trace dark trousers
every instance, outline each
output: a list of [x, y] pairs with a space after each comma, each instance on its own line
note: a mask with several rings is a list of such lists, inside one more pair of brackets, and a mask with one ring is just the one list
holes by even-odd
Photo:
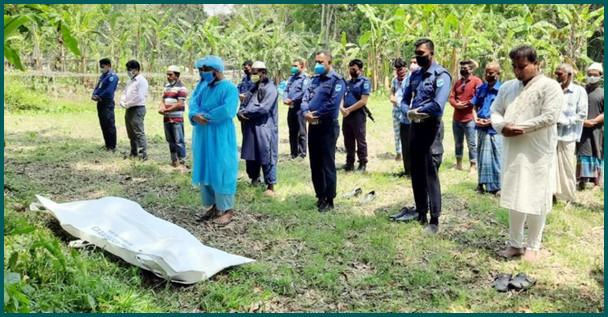
[[337, 120], [328, 120], [316, 125], [309, 125], [309, 132], [308, 139], [310, 167], [313, 184], [317, 198], [322, 199], [333, 199], [336, 195], [336, 191], [337, 177], [335, 163], [335, 156], [336, 144], [339, 133], [339, 124]]
[[147, 156], [147, 142], [144, 130], [144, 120], [146, 112], [145, 106], [134, 106], [127, 109], [125, 115], [125, 123], [128, 136], [130, 140], [131, 150], [130, 152], [132, 156], [137, 156], [138, 152], [142, 154], [143, 158]]
[[289, 109], [288, 113], [287, 120], [289, 131], [289, 137], [291, 156], [293, 158], [298, 157], [296, 156], [305, 157], [306, 155], [306, 149], [307, 137], [306, 122], [303, 116], [298, 113], [301, 110], [299, 105]]
[[441, 117], [430, 117], [419, 123], [412, 123], [409, 146], [413, 150], [411, 153], [411, 177], [416, 209], [421, 217], [426, 217], [429, 207], [432, 217], [438, 218], [441, 213], [441, 191], [438, 173], [438, 167], [441, 161], [441, 156], [437, 154], [433, 155], [432, 147], [437, 148], [436, 140], [441, 140], [438, 136], [440, 132], [441, 124]]
[[253, 160], [246, 160], [246, 171], [248, 176], [251, 180], [255, 180], [259, 179], [260, 175], [260, 170], [264, 171], [263, 172], [265, 184], [269, 185], [277, 183], [277, 169], [276, 164], [268, 163], [270, 164], [261, 164], [260, 162]]
[[365, 112], [361, 110], [358, 110], [343, 118], [343, 124], [342, 128], [344, 139], [344, 143], [346, 151], [346, 163], [350, 165], [354, 164], [355, 158], [355, 151], [356, 151], [360, 164], [365, 164], [368, 162], [367, 157], [366, 128], [366, 116]]
[[113, 99], [103, 99], [97, 102], [97, 109], [99, 121], [103, 136], [106, 148], [112, 150], [116, 148], [117, 136], [115, 124], [115, 115], [114, 113], [115, 103]]
[[401, 123], [400, 126], [400, 136], [402, 148], [402, 157], [404, 169], [405, 176], [411, 176], [411, 156], [410, 158], [411, 153], [409, 144], [410, 136], [410, 128], [411, 124], [407, 124]]

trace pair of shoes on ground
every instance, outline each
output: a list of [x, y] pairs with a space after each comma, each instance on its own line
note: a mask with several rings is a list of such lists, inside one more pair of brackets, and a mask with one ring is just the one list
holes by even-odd
[[[346, 172], [350, 172], [355, 170], [354, 163], [353, 164], [347, 163], [339, 168], [340, 170], [344, 170]], [[359, 172], [365, 173], [366, 171], [366, 163], [359, 163], [358, 167], [357, 167], [356, 171]]]
[[198, 222], [208, 221], [212, 220], [214, 224], [221, 226], [225, 226], [231, 222], [234, 214], [233, 210], [229, 210], [224, 212], [219, 211], [215, 206], [208, 210], [204, 213], [195, 213], [195, 220]]
[[500, 273], [494, 278], [493, 288], [500, 292], [506, 292], [510, 290], [526, 290], [532, 287], [536, 282], [536, 280], [528, 278], [525, 273], [519, 273], [513, 278], [511, 274]]
[[439, 229], [438, 224], [432, 223], [429, 225], [425, 215], [422, 219], [419, 214], [414, 207], [403, 207], [399, 213], [389, 216], [390, 219], [399, 222], [408, 222], [416, 220], [420, 222], [421, 225], [426, 226], [422, 231], [423, 234], [429, 234], [433, 235], [438, 233]]
[[[371, 191], [369, 192], [363, 196], [359, 202], [360, 203], [362, 204], [367, 203], [375, 199], [376, 195], [375, 191]], [[356, 197], [362, 194], [363, 193], [361, 188], [356, 188], [356, 189], [343, 195], [344, 198], [351, 198]]]

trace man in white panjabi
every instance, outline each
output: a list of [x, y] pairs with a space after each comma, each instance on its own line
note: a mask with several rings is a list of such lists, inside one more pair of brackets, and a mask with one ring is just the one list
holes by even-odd
[[[562, 108], [564, 97], [561, 87], [556, 81], [546, 77], [539, 72], [536, 50], [529, 46], [521, 46], [514, 49], [509, 53], [516, 79], [505, 82], [500, 88], [497, 96], [491, 108], [491, 122], [495, 130], [504, 136], [502, 171], [501, 178], [501, 207], [509, 209], [509, 247], [499, 252], [500, 256], [508, 258], [524, 255], [524, 260], [530, 262], [535, 261], [540, 246], [547, 213], [552, 209], [552, 196], [555, 185], [555, 163], [554, 159], [557, 143], [557, 128], [556, 123]], [[528, 227], [527, 247], [524, 252], [523, 239], [526, 220]]]
[[556, 79], [563, 91], [564, 95], [564, 104], [557, 123], [558, 141], [556, 155], [556, 183], [555, 198], [569, 202], [574, 201], [576, 189], [576, 176], [575, 153], [576, 142], [579, 141], [582, 133], [584, 120], [587, 118], [588, 106], [588, 98], [587, 93], [584, 88], [573, 83], [574, 71], [571, 65], [564, 63], [557, 66], [554, 73]]

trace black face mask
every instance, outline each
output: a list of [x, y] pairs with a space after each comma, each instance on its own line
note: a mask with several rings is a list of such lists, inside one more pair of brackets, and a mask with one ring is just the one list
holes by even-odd
[[244, 70], [242, 71], [246, 74], [245, 75], [249, 76], [250, 75], [250, 71], [246, 70]]
[[424, 55], [422, 56], [417, 56], [415, 57], [418, 65], [423, 68], [424, 68], [430, 65], [430, 56], [428, 55]]
[[460, 71], [460, 75], [462, 76], [466, 76], [469, 75], [469, 71], [464, 69], [461, 69]]
[[351, 76], [351, 77], [356, 78], [358, 77], [358, 73], [355, 71], [351, 71], [349, 72]]
[[486, 76], [485, 78], [488, 83], [492, 83], [496, 81], [496, 76]]

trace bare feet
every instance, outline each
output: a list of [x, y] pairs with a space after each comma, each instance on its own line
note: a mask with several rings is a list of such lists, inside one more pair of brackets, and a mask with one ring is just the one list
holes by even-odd
[[524, 253], [523, 258], [524, 261], [529, 263], [534, 262], [537, 260], [537, 251], [526, 250]]
[[220, 226], [224, 226], [228, 224], [232, 221], [233, 215], [233, 210], [228, 210], [221, 216], [213, 221], [213, 223], [218, 225]]
[[499, 251], [497, 254], [501, 257], [503, 257], [509, 259], [514, 257], [518, 257], [524, 254], [524, 249], [522, 248], [516, 248], [509, 246], [507, 249]]
[[476, 165], [475, 163], [471, 163], [469, 171], [470, 174], [475, 174], [476, 172]]
[[274, 196], [275, 192], [274, 191], [274, 186], [271, 184], [272, 185], [268, 185], [267, 189], [264, 191], [264, 195], [271, 197]]

